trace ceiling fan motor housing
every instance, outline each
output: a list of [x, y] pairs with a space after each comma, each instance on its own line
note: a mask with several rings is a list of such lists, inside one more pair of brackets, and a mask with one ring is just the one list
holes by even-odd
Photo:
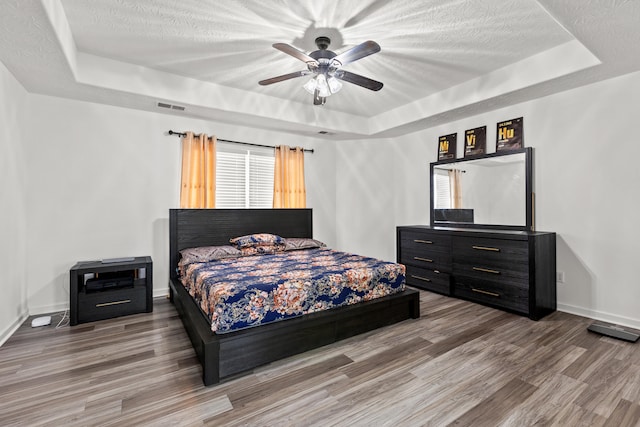
[[317, 64], [308, 64], [309, 70], [313, 72], [327, 75], [328, 73], [332, 75], [340, 64], [336, 60], [335, 64], [331, 59], [337, 56], [334, 52], [327, 49], [330, 43], [330, 39], [325, 36], [321, 36], [315, 39], [315, 41], [319, 49], [308, 54], [319, 63]]
[[321, 50], [326, 50], [330, 44], [331, 42], [330, 38], [326, 36], [320, 36], [315, 39], [316, 46]]
[[316, 39], [319, 50], [314, 51], [308, 54], [309, 56], [316, 60], [325, 59], [329, 60], [337, 56], [334, 52], [327, 49], [330, 42], [325, 43], [319, 42], [317, 40], [324, 39], [328, 41], [330, 40], [326, 37], [320, 37]]

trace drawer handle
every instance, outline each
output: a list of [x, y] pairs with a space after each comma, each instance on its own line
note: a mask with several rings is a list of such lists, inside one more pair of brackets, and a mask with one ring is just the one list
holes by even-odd
[[431, 280], [427, 278], [421, 277], [422, 276], [411, 275], [412, 278], [427, 282], [431, 282]]
[[420, 257], [414, 257], [414, 260], [422, 261], [432, 263], [433, 261], [434, 260]]
[[500, 248], [489, 247], [479, 246], [475, 246], [475, 245], [471, 248], [478, 250], [491, 251], [496, 252], [500, 252]]
[[500, 294], [492, 292], [479, 289], [475, 288], [471, 288], [471, 290], [475, 292], [484, 294], [496, 297], [500, 297]]
[[494, 274], [500, 274], [500, 271], [496, 270], [489, 269], [478, 267], [473, 267], [473, 270], [478, 271]]
[[433, 244], [433, 242], [428, 240], [426, 240], [414, 239], [414, 242], [417, 243], [429, 244]]
[[129, 299], [125, 300], [115, 301], [111, 302], [103, 303], [96, 304], [96, 307], [104, 307], [108, 306], [115, 305], [130, 303], [132, 301]]

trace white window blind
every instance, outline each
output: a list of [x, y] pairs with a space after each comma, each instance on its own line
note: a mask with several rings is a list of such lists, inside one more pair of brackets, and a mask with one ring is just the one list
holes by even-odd
[[272, 151], [269, 156], [263, 155], [258, 155], [251, 153], [249, 159], [249, 207], [254, 208], [269, 208], [273, 207], [274, 175], [275, 158]]
[[216, 208], [271, 208], [273, 203], [273, 190], [274, 168], [275, 159], [273, 149], [268, 148], [264, 149], [256, 148], [247, 149], [219, 143], [216, 155]]
[[435, 197], [434, 204], [435, 204], [434, 208], [439, 209], [447, 209], [451, 208], [451, 200], [450, 183], [448, 174], [446, 171], [434, 170], [434, 184], [435, 190], [434, 199]]

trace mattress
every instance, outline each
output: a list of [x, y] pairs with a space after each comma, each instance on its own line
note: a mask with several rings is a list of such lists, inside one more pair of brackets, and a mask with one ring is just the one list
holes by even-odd
[[184, 267], [180, 281], [210, 320], [212, 332], [220, 334], [296, 317], [311, 313], [370, 300], [403, 291], [405, 287], [405, 269], [403, 265], [324, 248], [309, 249], [222, 259], [210, 262], [197, 262]]

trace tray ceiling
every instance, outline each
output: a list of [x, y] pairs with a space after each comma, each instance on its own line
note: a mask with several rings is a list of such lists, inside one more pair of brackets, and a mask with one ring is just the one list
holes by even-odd
[[[638, 38], [632, 16], [640, 16], [639, 2], [534, 0], [456, 1], [371, 0], [359, 3], [332, 1], [170, 0], [19, 0], [1, 4], [0, 59], [28, 91], [154, 111], [313, 135], [325, 129], [338, 138], [369, 138], [403, 134], [465, 116], [527, 100], [638, 69], [638, 59], [623, 57], [623, 49], [632, 49], [638, 58]], [[302, 87], [305, 77], [261, 87], [257, 81], [306, 68], [303, 63], [270, 47], [274, 43], [285, 42], [307, 52], [315, 50], [314, 39], [322, 34], [332, 38], [331, 50], [339, 53], [367, 40], [376, 40], [382, 52], [347, 65], [344, 69], [384, 82], [384, 88], [376, 93], [348, 83], [323, 106], [312, 106], [312, 97]], [[184, 106], [185, 111], [158, 109], [158, 102]]]

